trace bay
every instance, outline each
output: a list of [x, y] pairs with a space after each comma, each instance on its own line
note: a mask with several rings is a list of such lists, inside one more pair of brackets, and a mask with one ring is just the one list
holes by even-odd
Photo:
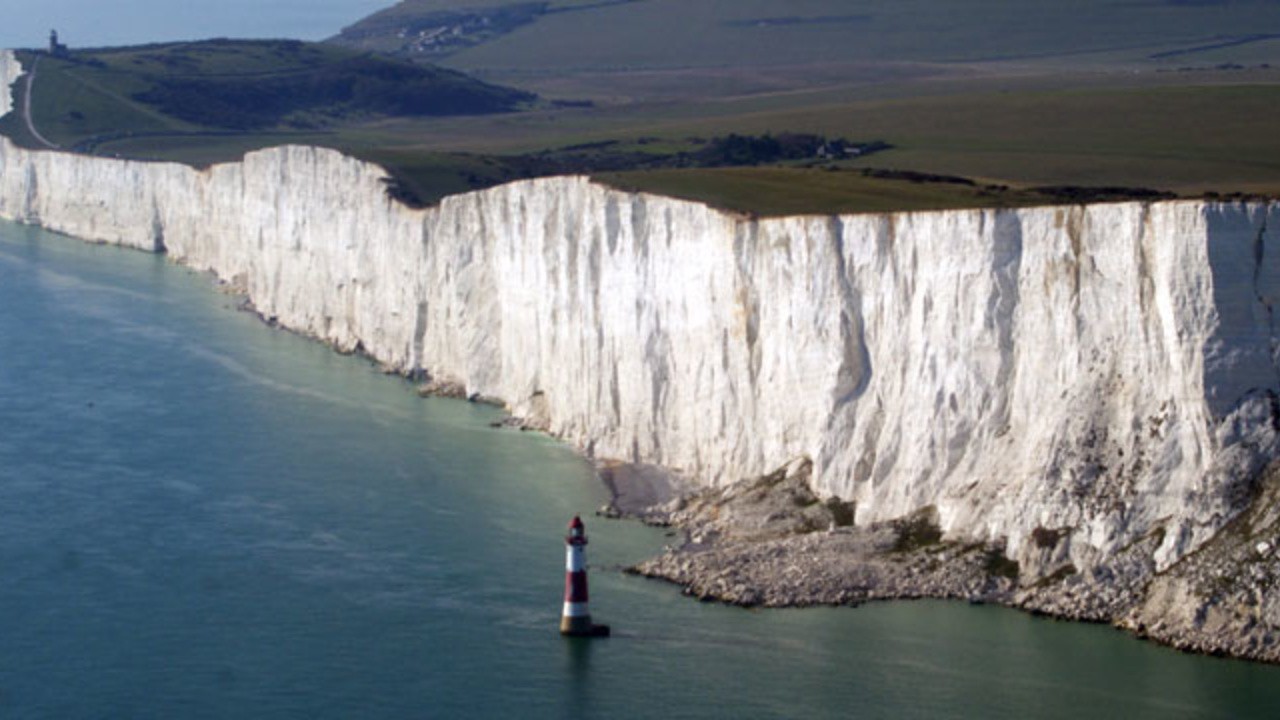
[[[417, 398], [407, 382], [294, 334], [266, 326], [202, 276], [147, 254], [85, 244], [30, 228], [0, 223], [0, 570], [0, 718], [35, 718], [776, 717], [1269, 717], [1280, 704], [1280, 668], [1179, 654], [1098, 626], [1052, 622], [997, 608], [930, 602], [776, 611], [752, 611], [693, 601], [669, 585], [625, 575], [618, 570], [670, 542], [660, 530], [588, 516], [607, 496], [586, 462], [549, 437], [489, 428], [498, 412], [466, 402]], [[564, 525], [577, 512], [588, 519], [593, 612], [616, 631], [607, 641], [572, 641], [558, 636]]]

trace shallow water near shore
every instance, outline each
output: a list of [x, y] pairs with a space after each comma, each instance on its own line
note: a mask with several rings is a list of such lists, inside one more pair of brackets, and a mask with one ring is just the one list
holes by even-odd
[[[213, 288], [210, 278], [145, 254], [90, 244], [0, 223], [0, 569], [0, 718], [715, 717], [1270, 717], [1280, 705], [1280, 668], [1184, 655], [1102, 627], [1049, 621], [998, 608], [939, 602], [883, 603], [854, 609], [754, 611], [695, 602], [665, 584], [624, 575], [617, 569], [657, 551], [669, 540], [660, 530], [588, 516], [608, 495], [586, 462], [556, 441], [534, 434], [488, 428], [498, 411], [457, 401], [418, 399], [407, 382], [298, 336], [268, 327]], [[563, 580], [563, 530], [575, 512], [587, 519], [593, 611], [615, 631], [607, 641], [569, 641], [556, 634]]]

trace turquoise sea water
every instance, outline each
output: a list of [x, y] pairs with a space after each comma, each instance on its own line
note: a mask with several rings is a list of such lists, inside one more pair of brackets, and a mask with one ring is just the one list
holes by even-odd
[[937, 602], [878, 604], [855, 609], [752, 611], [695, 602], [668, 585], [623, 575], [616, 569], [659, 549], [668, 539], [658, 530], [588, 517], [593, 611], [616, 631], [607, 641], [569, 641], [556, 633], [563, 581], [563, 531], [571, 515], [600, 506], [606, 494], [582, 459], [546, 437], [488, 428], [496, 411], [455, 401], [418, 399], [405, 381], [380, 374], [368, 363], [265, 325], [214, 290], [209, 279], [143, 253], [85, 244], [27, 228], [0, 226], [0, 718], [780, 718], [1275, 717], [1280, 704], [1280, 668], [1182, 655], [1101, 627], [1046, 621], [1008, 610]]

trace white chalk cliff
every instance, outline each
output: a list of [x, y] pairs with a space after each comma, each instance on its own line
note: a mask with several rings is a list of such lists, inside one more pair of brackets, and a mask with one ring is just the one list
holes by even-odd
[[[470, 393], [496, 398], [592, 455], [665, 465], [704, 484], [724, 484], [810, 457], [817, 491], [857, 502], [857, 523], [893, 518], [933, 504], [949, 536], [1006, 539], [1015, 558], [1037, 528], [1062, 529], [1079, 569], [1154, 532], [1162, 533], [1154, 561], [1163, 568], [1202, 544], [1242, 508], [1250, 483], [1276, 455], [1279, 379], [1274, 305], [1280, 300], [1280, 205], [1186, 201], [1006, 210], [975, 210], [753, 220], [689, 202], [613, 190], [576, 177], [527, 181], [445, 199], [436, 209], [412, 210], [387, 199], [382, 168], [310, 146], [269, 149], [208, 170], [21, 149], [0, 139], [0, 216], [85, 238], [158, 252], [240, 286], [263, 315], [346, 350], [359, 349], [394, 368], [463, 382]], [[0, 53], [0, 83], [9, 87], [22, 70], [10, 54]]]
[[0, 117], [7, 115], [13, 108], [13, 98], [10, 87], [24, 72], [13, 52], [0, 50]]

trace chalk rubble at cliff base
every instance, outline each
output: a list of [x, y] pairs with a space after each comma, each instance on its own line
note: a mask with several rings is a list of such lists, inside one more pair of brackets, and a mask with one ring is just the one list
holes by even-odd
[[[435, 208], [412, 210], [389, 199], [383, 169], [326, 149], [291, 146], [250, 153], [241, 161], [207, 169], [24, 150], [0, 138], [0, 216], [95, 241], [159, 252], [241, 289], [265, 319], [467, 396], [502, 400], [516, 417], [562, 438], [592, 458], [660, 466], [705, 487], [719, 487], [808, 461], [811, 492], [856, 507], [858, 528], [932, 511], [947, 542], [1000, 546], [1027, 578], [1047, 578], [1067, 563], [1079, 572], [1171, 572], [1251, 506], [1262, 470], [1280, 454], [1277, 337], [1273, 313], [1280, 290], [1279, 205], [1188, 201], [1040, 208], [752, 219], [673, 199], [615, 191], [576, 176], [533, 180], [448, 198]], [[1167, 622], [1194, 627], [1178, 585], [1165, 592]], [[23, 70], [11, 52], [0, 52], [0, 87], [12, 86]], [[1138, 547], [1142, 561], [1111, 568]]]
[[820, 501], [809, 488], [810, 462], [797, 462], [772, 474], [720, 489], [709, 489], [675, 499], [664, 506], [642, 510], [638, 517], [649, 524], [681, 527], [686, 541], [632, 568], [630, 572], [678, 583], [692, 596], [740, 605], [773, 607], [861, 603], [869, 600], [932, 597], [1002, 602], [1012, 597], [1012, 579], [989, 570], [1008, 566], [1001, 547], [984, 543], [944, 543], [933, 508], [927, 508], [909, 518], [854, 528], [851, 508], [837, 500]]
[[934, 598], [998, 604], [1060, 618], [1103, 623], [1188, 651], [1280, 663], [1280, 601], [1272, 591], [1280, 574], [1280, 465], [1268, 470], [1250, 507], [1211, 542], [1166, 571], [1157, 573], [1151, 554], [1161, 539], [1148, 536], [1081, 572], [1059, 552], [1057, 533], [1041, 533], [1037, 539], [1040, 566], [1025, 568], [1005, 555], [1004, 544], [944, 540], [934, 508], [926, 508], [908, 517], [862, 526], [853, 525], [849, 509], [834, 500], [821, 501], [808, 489], [809, 464], [796, 463], [775, 473], [722, 488], [699, 491], [634, 514], [648, 524], [679, 527], [684, 540], [668, 546], [662, 554], [635, 565], [629, 572], [678, 584], [685, 593], [700, 599], [745, 606], [782, 607], [859, 604], [879, 600]]

